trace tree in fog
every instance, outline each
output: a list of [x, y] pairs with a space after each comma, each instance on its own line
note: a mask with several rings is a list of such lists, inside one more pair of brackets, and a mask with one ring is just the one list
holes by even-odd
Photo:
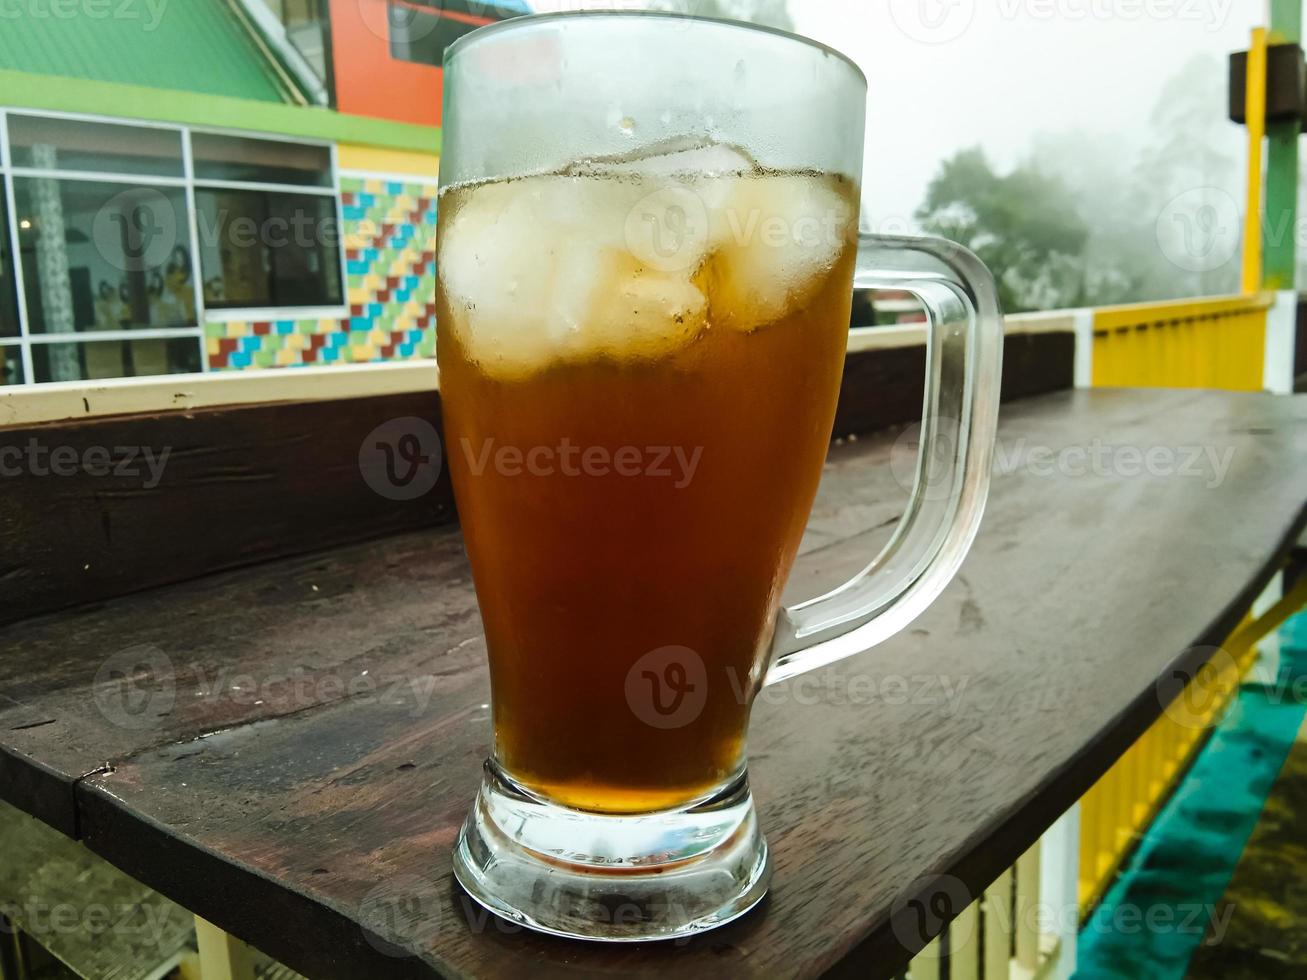
[[1089, 231], [1083, 258], [1084, 303], [1097, 305], [1236, 292], [1238, 287], [1238, 255], [1218, 264], [1180, 260], [1195, 258], [1193, 237], [1204, 233], [1219, 236], [1225, 249], [1212, 253], [1219, 258], [1234, 251], [1239, 233], [1236, 202], [1241, 176], [1229, 146], [1238, 141], [1238, 128], [1226, 118], [1226, 65], [1214, 56], [1200, 55], [1190, 60], [1160, 91], [1143, 139], [1134, 143], [1121, 134], [1092, 134], [1079, 130], [1037, 135], [1027, 165], [1058, 176], [1073, 192], [1076, 206]]
[[1225, 187], [1240, 176], [1235, 169], [1235, 160], [1222, 149], [1222, 136], [1240, 129], [1227, 118], [1227, 65], [1209, 53], [1193, 57], [1161, 90], [1151, 116], [1151, 139], [1140, 156], [1138, 174], [1141, 179], [1155, 186], [1160, 193], [1173, 195], [1197, 186]]
[[[1186, 218], [1198, 218], [1203, 210], [1226, 216], [1214, 219], [1231, 225], [1213, 230], [1234, 244], [1243, 176], [1233, 155], [1222, 147], [1237, 145], [1244, 132], [1227, 118], [1227, 63], [1209, 54], [1193, 57], [1162, 89], [1151, 117], [1150, 138], [1134, 171], [1139, 198], [1146, 202], [1145, 209], [1154, 219], [1153, 235], [1160, 252], [1173, 254], [1184, 246], [1181, 237], [1192, 232], [1183, 222], [1165, 220], [1168, 204], [1181, 199]], [[1167, 296], [1208, 295], [1238, 291], [1238, 256], [1213, 269], [1191, 270], [1172, 265], [1162, 286]]]
[[1010, 312], [1078, 305], [1084, 293], [1084, 252], [1089, 233], [1067, 186], [1056, 176], [1024, 164], [1007, 174], [996, 173], [981, 150], [977, 147], [963, 150], [944, 162], [927, 189], [926, 199], [915, 215], [927, 231], [959, 242], [976, 253], [995, 275], [1003, 310]]
[[1087, 229], [1081, 269], [1082, 302], [1089, 305], [1106, 305], [1181, 294], [1185, 291], [1177, 279], [1179, 271], [1159, 249], [1156, 230], [1158, 206], [1144, 184], [1132, 173], [1133, 152], [1124, 137], [1105, 138], [1079, 131], [1037, 134], [1027, 165], [1047, 173], [1056, 174], [1070, 191], [1076, 208]]
[[[1078, 130], [1037, 134], [1024, 161], [1009, 174], [996, 174], [979, 149], [963, 150], [942, 164], [916, 217], [928, 231], [958, 240], [975, 250], [994, 272], [1008, 311], [1121, 303], [1234, 292], [1238, 289], [1237, 224], [1238, 164], [1230, 150], [1234, 125], [1226, 119], [1225, 65], [1216, 58], [1201, 56], [1192, 59], [1159, 93], [1149, 131], [1139, 140]], [[1194, 261], [1192, 237], [1203, 234], [1219, 236], [1226, 249], [1212, 254], [1231, 257], [1217, 264]]]

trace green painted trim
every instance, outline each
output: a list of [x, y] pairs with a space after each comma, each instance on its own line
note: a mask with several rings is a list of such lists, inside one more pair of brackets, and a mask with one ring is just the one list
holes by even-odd
[[1287, 290], [1295, 288], [1296, 265], [1297, 211], [1300, 124], [1295, 121], [1267, 125], [1268, 147], [1263, 232], [1263, 290]]
[[[1299, 166], [1299, 137], [1302, 126], [1296, 121], [1271, 124], [1267, 126], [1268, 146], [1266, 178], [1265, 217], [1263, 227], [1263, 288], [1275, 290], [1295, 289], [1296, 265], [1296, 233]], [[1302, 31], [1302, 0], [1272, 0], [1268, 39], [1270, 43], [1300, 43]]]
[[1271, 0], [1271, 10], [1268, 43], [1297, 43], [1301, 38], [1302, 12], [1302, 0]]
[[238, 129], [281, 135], [435, 154], [440, 152], [443, 137], [439, 128], [343, 114], [319, 107], [302, 107], [242, 99], [5, 70], [0, 70], [0, 104], [6, 107], [82, 113], [190, 125]]

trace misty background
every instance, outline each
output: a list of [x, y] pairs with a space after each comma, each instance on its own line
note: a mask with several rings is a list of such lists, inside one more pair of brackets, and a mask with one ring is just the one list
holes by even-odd
[[994, 270], [1007, 312], [1129, 302], [1238, 292], [1247, 133], [1227, 117], [1228, 54], [1248, 47], [1251, 27], [1265, 21], [1261, 3], [1229, 0], [877, 0], [609, 0], [533, 0], [537, 10], [658, 8], [756, 22], [793, 31], [837, 48], [857, 62], [870, 80], [862, 223], [865, 229], [882, 234], [931, 232], [963, 242]]

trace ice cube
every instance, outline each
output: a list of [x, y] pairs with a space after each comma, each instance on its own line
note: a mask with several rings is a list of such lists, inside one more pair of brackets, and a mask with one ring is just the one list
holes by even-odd
[[626, 247], [634, 258], [643, 265], [662, 273], [679, 274], [688, 279], [702, 263], [709, 249], [713, 202], [703, 194], [703, 188], [671, 179], [649, 181], [650, 190], [633, 203], [626, 215], [624, 226]]
[[750, 153], [742, 147], [714, 140], [709, 137], [685, 135], [671, 138], [619, 155], [587, 159], [571, 165], [563, 172], [578, 175], [619, 175], [646, 178], [667, 178], [677, 176], [701, 177], [707, 175], [742, 174], [758, 174], [762, 168]]
[[601, 353], [611, 358], [629, 360], [659, 358], [683, 347], [697, 337], [706, 326], [707, 299], [695, 284], [680, 275], [661, 273], [623, 263], [624, 267], [617, 276], [602, 284], [599, 292], [600, 300], [593, 309], [592, 329], [584, 336], [585, 353]]
[[494, 365], [512, 374], [548, 356], [540, 303], [550, 286], [547, 267], [538, 252], [537, 197], [522, 181], [461, 189], [449, 207], [455, 209], [443, 226], [438, 246], [438, 268], [454, 322], [450, 325], [471, 357], [484, 365]]
[[[851, 194], [834, 178], [824, 174], [772, 173], [759, 177], [729, 178], [729, 193], [723, 206], [712, 211], [712, 254], [708, 264], [705, 287], [712, 299], [712, 323], [748, 331], [775, 321], [792, 309], [805, 303], [850, 244], [856, 232], [856, 209]], [[705, 184], [720, 179], [705, 178]]]
[[678, 226], [680, 237], [657, 242], [651, 232], [643, 252], [661, 262], [644, 261], [637, 235], [633, 248], [628, 230], [631, 216], [649, 212], [665, 200], [647, 200], [652, 192], [642, 179], [632, 181], [596, 176], [546, 175], [461, 189], [456, 196], [438, 250], [441, 273], [461, 347], [489, 373], [500, 378], [523, 377], [555, 363], [600, 357], [661, 357], [694, 337], [703, 328], [707, 301], [689, 280], [707, 248], [707, 213]]
[[713, 213], [723, 207], [730, 192], [730, 181], [742, 175], [761, 172], [757, 163], [744, 149], [704, 137], [683, 136], [666, 140], [617, 156], [591, 159], [572, 165], [566, 172], [582, 176], [610, 178], [640, 190], [625, 219], [626, 246], [641, 263], [660, 272], [691, 274], [701, 265], [707, 253]]

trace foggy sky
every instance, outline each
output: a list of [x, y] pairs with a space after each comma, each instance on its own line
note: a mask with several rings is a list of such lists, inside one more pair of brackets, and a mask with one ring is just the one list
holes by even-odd
[[[1027, 155], [1036, 131], [1074, 130], [1096, 134], [1130, 152], [1147, 139], [1150, 114], [1165, 83], [1196, 53], [1214, 54], [1222, 74], [1227, 53], [1247, 47], [1251, 27], [1266, 20], [1261, 0], [789, 0], [797, 31], [840, 49], [860, 64], [869, 80], [867, 163], [864, 174], [864, 213], [871, 229], [886, 233], [905, 230], [941, 160], [961, 148], [979, 143], [998, 167], [1005, 170]], [[534, 0], [537, 10], [637, 7], [635, 0], [605, 3], [586, 0]], [[1244, 166], [1243, 130], [1230, 122], [1220, 129], [1228, 152]], [[1224, 119], [1224, 103], [1212, 106], [1212, 113]]]

